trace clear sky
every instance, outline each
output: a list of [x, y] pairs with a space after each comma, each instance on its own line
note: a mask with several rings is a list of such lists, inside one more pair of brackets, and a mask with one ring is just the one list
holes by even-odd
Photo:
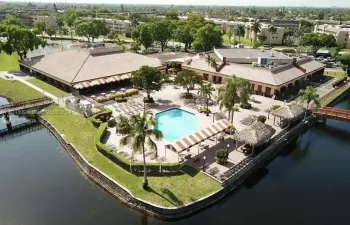
[[[178, 0], [174, 1], [164, 0], [106, 0], [57, 0], [59, 1], [51, 0], [22, 0], [24, 2], [57, 2], [55, 3], [63, 2], [86, 3], [94, 3], [117, 4], [122, 4], [120, 3], [129, 4], [163, 4], [186, 5], [223, 5], [252, 6], [302, 6], [325, 7], [350, 7], [350, 0], [291, 0], [254, 0], [244, 1], [222, 0]], [[4, 0], [7, 1], [21, 1], [21, 0]]]

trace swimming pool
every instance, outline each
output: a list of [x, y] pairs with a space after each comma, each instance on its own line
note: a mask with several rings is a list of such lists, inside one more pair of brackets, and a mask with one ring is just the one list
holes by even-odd
[[195, 132], [199, 130], [199, 125], [195, 114], [188, 112], [178, 108], [174, 108], [155, 114], [155, 118], [157, 122], [154, 128], [163, 132], [163, 138], [167, 141], [171, 142]]

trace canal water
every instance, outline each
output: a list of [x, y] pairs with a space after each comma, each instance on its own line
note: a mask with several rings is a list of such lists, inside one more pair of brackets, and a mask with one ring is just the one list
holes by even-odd
[[[350, 184], [350, 123], [328, 120], [326, 124], [315, 126], [306, 132], [277, 158], [236, 191], [217, 204], [189, 218], [174, 222], [167, 222], [159, 221], [129, 209], [86, 178], [84, 176], [67, 153], [50, 133], [43, 129], [17, 138], [0, 141], [0, 224], [5, 225], [60, 225], [64, 224], [85, 225], [101, 225], [112, 224], [129, 225], [162, 224], [176, 225], [213, 224], [237, 224], [241, 225], [264, 224], [281, 224], [285, 225], [306, 224], [338, 224], [349, 224]], [[350, 96], [338, 104], [338, 108], [350, 109]]]

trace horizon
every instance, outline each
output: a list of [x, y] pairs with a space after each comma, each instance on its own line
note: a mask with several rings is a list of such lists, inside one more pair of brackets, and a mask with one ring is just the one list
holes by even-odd
[[157, 5], [172, 6], [170, 5], [179, 6], [215, 6], [246, 7], [250, 7], [254, 6], [259, 7], [297, 7], [320, 8], [350, 8], [350, 1], [338, 0], [332, 1], [332, 6], [329, 6], [329, 1], [325, 0], [317, 0], [307, 1], [311, 3], [305, 4], [304, 0], [296, 0], [292, 2], [295, 4], [280, 4], [284, 2], [289, 3], [291, 1], [268, 0], [264, 1], [262, 5], [260, 0], [251, 0], [248, 6], [245, 1], [244, 4], [227, 4], [227, 0], [216, 0], [217, 4], [212, 4], [212, 1], [208, 0], [181, 0], [175, 1], [179, 4], [168, 3], [164, 3], [164, 1], [158, 0], [128, 0], [127, 2], [110, 0], [104, 0], [100, 1], [94, 0], [61, 0], [57, 1], [51, 0], [22, 1], [14, 0], [6, 0], [4, 1], [0, 1], [2, 3], [6, 2], [13, 3], [17, 2], [24, 3], [54, 3], [58, 4], [62, 3], [83, 4], [91, 4], [102, 5], [106, 4], [111, 5], [117, 5], [121, 4], [130, 5]]

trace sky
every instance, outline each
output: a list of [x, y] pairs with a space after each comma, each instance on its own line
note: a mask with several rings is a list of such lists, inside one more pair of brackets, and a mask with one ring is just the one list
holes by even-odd
[[[51, 0], [22, 0], [24, 2], [49, 2], [56, 3], [60, 2], [89, 3], [93, 3], [116, 4], [122, 4], [120, 3], [129, 4], [157, 4], [196, 5], [224, 5], [247, 6], [300, 6], [323, 7], [350, 7], [350, 0], [296, 0], [254, 0], [244, 1], [222, 0], [178, 0], [174, 1], [164, 0], [106, 0], [57, 0], [59, 1]], [[21, 1], [21, 0], [4, 0], [7, 1]]]

